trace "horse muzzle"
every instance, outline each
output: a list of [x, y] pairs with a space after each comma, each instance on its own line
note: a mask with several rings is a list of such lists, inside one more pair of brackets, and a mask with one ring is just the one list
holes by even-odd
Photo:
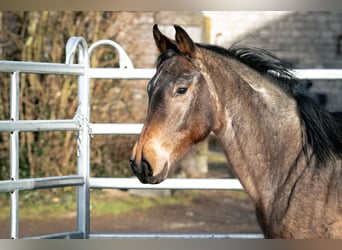
[[165, 180], [168, 174], [168, 168], [167, 163], [165, 163], [162, 169], [159, 173], [156, 174], [155, 172], [148, 161], [144, 159], [138, 165], [131, 157], [130, 161], [130, 165], [133, 172], [143, 184], [157, 184]]

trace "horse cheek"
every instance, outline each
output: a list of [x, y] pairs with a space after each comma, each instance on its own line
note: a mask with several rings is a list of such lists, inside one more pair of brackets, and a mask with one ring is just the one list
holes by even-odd
[[192, 124], [193, 123], [190, 127], [192, 127], [191, 136], [193, 143], [195, 144], [201, 141], [202, 141], [208, 136], [212, 129], [213, 124], [213, 120], [212, 115], [209, 109], [204, 110], [206, 111], [201, 111], [203, 112], [197, 111], [199, 115], [198, 114], [198, 119], [192, 120]]

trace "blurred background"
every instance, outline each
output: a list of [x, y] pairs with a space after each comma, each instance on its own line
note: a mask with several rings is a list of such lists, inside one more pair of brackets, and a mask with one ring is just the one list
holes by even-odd
[[[0, 60], [64, 63], [65, 57], [65, 45], [70, 36], [83, 36], [89, 45], [101, 39], [109, 39], [117, 42], [122, 46], [132, 61], [135, 68], [153, 68], [158, 52], [154, 44], [152, 33], [152, 24], [157, 23], [162, 31], [173, 37], [173, 24], [182, 25], [196, 42], [216, 44], [226, 47], [235, 44], [257, 46], [268, 50], [292, 64], [294, 68], [342, 68], [342, 13], [330, 12], [228, 11], [126, 12], [69, 12], [46, 11], [42, 12], [0, 12]], [[55, 119], [73, 119], [77, 106], [77, 78], [72, 76], [20, 74], [20, 120]], [[20, 178], [66, 175], [76, 174], [76, 145], [75, 132], [69, 131], [58, 132], [20, 133]], [[147, 105], [146, 81], [91, 79], [91, 122], [108, 123], [144, 123]], [[91, 139], [91, 177], [128, 177], [133, 176], [128, 164], [128, 159], [137, 136], [118, 136], [98, 135]], [[233, 177], [224, 157], [214, 139], [210, 138], [201, 144], [182, 162], [173, 175], [179, 177]], [[342, 111], [342, 85], [340, 81], [321, 81], [308, 81], [304, 86], [315, 100], [331, 111]], [[91, 67], [118, 67], [118, 53], [110, 47], [102, 46], [95, 50], [91, 59]], [[9, 120], [9, 74], [0, 73], [0, 120]], [[0, 133], [0, 180], [9, 179], [9, 134]], [[43, 195], [29, 193], [22, 196], [32, 203], [40, 199]], [[53, 193], [47, 196], [53, 200], [57, 191], [43, 191]], [[56, 198], [56, 202], [67, 203], [66, 198]]]

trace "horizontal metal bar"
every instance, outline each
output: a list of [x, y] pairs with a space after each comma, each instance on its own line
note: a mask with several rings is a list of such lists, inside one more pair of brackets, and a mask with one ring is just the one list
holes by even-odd
[[84, 180], [82, 176], [63, 176], [59, 177], [51, 177], [23, 179], [18, 180], [14, 181], [10, 180], [0, 181], [0, 192], [12, 192], [16, 190], [31, 190], [44, 189], [61, 187], [70, 186], [75, 186], [84, 184]]
[[[148, 68], [144, 69], [143, 68], [131, 69], [107, 68], [90, 68], [89, 71], [90, 78], [98, 78], [121, 79], [151, 79], [157, 70], [152, 68]], [[329, 80], [338, 79], [342, 79], [342, 69], [294, 69], [293, 71], [296, 76], [300, 79], [325, 79]]]
[[[52, 63], [32, 62], [8, 61], [0, 61], [0, 72], [14, 72], [16, 71], [24, 73], [51, 74], [83, 75], [85, 71], [85, 67], [83, 65], [73, 64]], [[99, 78], [122, 79], [151, 79], [155, 73], [155, 69], [153, 68], [119, 69], [121, 68], [89, 68], [89, 78]], [[293, 71], [298, 78], [303, 79], [325, 79], [329, 80], [336, 79], [342, 79], [342, 69], [294, 69]]]
[[90, 78], [100, 78], [105, 79], [103, 78], [112, 79], [136, 79], [134, 80], [140, 79], [142, 80], [147, 79], [151, 79], [155, 73], [156, 71], [155, 69], [151, 68], [145, 68], [147, 69], [142, 68], [130, 69], [110, 68], [90, 68], [89, 70], [89, 74]]
[[89, 181], [90, 188], [118, 189], [181, 189], [196, 190], [194, 189], [203, 190], [243, 190], [241, 183], [236, 179], [216, 179], [194, 178], [191, 179], [187, 178], [170, 178], [157, 185], [149, 184], [143, 184], [135, 177], [131, 178], [90, 178]]
[[83, 75], [85, 71], [85, 65], [73, 64], [52, 63], [32, 62], [9, 61], [0, 61], [0, 72], [20, 72], [25, 73], [48, 74], [54, 74], [77, 75]]
[[342, 79], [342, 70], [340, 69], [295, 69], [294, 72], [297, 78], [298, 77], [300, 79], [313, 79], [311, 80], [318, 79], [324, 80]]
[[75, 120], [25, 120], [13, 121], [7, 120], [9, 121], [0, 121], [0, 132], [26, 131], [45, 131], [68, 130], [78, 130], [80, 129], [80, 125], [79, 121]]
[[92, 123], [91, 125], [90, 123], [91, 133], [94, 134], [140, 134], [143, 126], [143, 124], [123, 124], [125, 123], [118, 124], [120, 123], [114, 124], [109, 124], [101, 123], [103, 124], [97, 123]]
[[73, 232], [67, 232], [52, 234], [42, 235], [38, 236], [26, 237], [23, 239], [80, 239], [84, 238], [84, 233], [80, 231], [75, 231]]
[[132, 234], [126, 233], [116, 233], [114, 234], [90, 234], [89, 237], [91, 239], [159, 239], [157, 238], [166, 239], [264, 239], [264, 236], [261, 234], [184, 234], [175, 234], [159, 233], [161, 234], [143, 233], [142, 234], [136, 233]]

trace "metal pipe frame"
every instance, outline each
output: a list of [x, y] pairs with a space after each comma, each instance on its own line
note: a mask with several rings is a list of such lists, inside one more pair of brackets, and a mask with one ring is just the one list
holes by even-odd
[[219, 179], [211, 178], [213, 179], [197, 178], [170, 178], [165, 180], [161, 183], [157, 185], [149, 184], [142, 184], [137, 178], [133, 177], [134, 178], [89, 178], [89, 184], [90, 188], [97, 189], [102, 189], [100, 188], [109, 189], [143, 189], [166, 190], [244, 190], [239, 180], [235, 179]]
[[24, 73], [47, 74], [51, 74], [72, 75], [80, 75], [84, 73], [84, 67], [80, 65], [74, 65], [55, 63], [51, 63], [29, 62], [7, 61], [0, 61], [0, 72], [14, 72], [14, 68], [16, 72]]
[[84, 181], [82, 177], [77, 175], [73, 176], [66, 176], [35, 178], [24, 179], [20, 179], [15, 181], [9, 180], [0, 182], [0, 192], [12, 192], [24, 190], [32, 190], [45, 189], [63, 187], [76, 186], [83, 185]]
[[12, 132], [17, 131], [24, 132], [33, 131], [31, 132], [46, 131], [51, 131], [76, 130], [74, 131], [79, 130], [80, 126], [80, 122], [73, 120], [20, 120], [12, 120], [8, 121], [0, 121], [0, 132]]
[[77, 174], [83, 178], [83, 185], [78, 186], [77, 199], [77, 231], [83, 232], [83, 238], [89, 238], [90, 228], [90, 199], [89, 184], [90, 162], [90, 129], [88, 124], [90, 117], [90, 81], [89, 74], [90, 60], [88, 52], [88, 45], [83, 37], [71, 37], [68, 41], [66, 47], [66, 64], [72, 64], [74, 60], [74, 56], [78, 50], [78, 64], [83, 65], [83, 74], [78, 76], [78, 107], [75, 118], [80, 120], [80, 128], [78, 133]]
[[96, 234], [90, 234], [90, 239], [242, 239], [240, 238], [249, 239], [264, 239], [264, 236], [261, 234], [212, 234], [200, 234], [202, 233], [194, 234], [182, 234], [162, 233], [158, 234], [150, 233], [136, 233], [132, 234], [128, 233], [105, 234], [98, 233]]
[[[10, 133], [10, 182], [16, 182], [19, 178], [19, 131], [14, 131]], [[19, 72], [11, 72], [10, 98], [10, 117], [11, 121], [15, 121], [19, 120]], [[17, 239], [19, 231], [19, 190], [13, 190], [10, 194], [11, 199], [10, 202], [11, 205], [10, 210], [11, 231], [10, 233], [12, 239]]]

